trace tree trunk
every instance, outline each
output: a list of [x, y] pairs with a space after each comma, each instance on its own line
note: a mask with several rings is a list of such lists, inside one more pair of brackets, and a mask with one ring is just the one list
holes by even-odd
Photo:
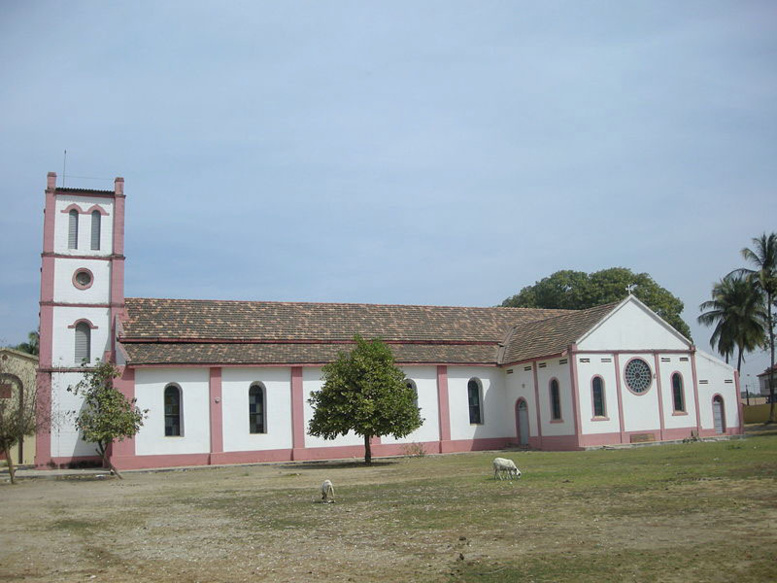
[[12, 455], [10, 449], [2, 451], [5, 455], [7, 462], [9, 471], [10, 481], [11, 485], [16, 483], [15, 478], [15, 473], [16, 469], [13, 463]]
[[98, 444], [98, 452], [102, 459], [103, 467], [109, 469], [118, 479], [123, 479], [123, 477], [115, 466], [111, 463], [109, 454], [110, 450], [109, 446], [103, 446], [100, 444]]
[[775, 398], [774, 385], [775, 351], [774, 325], [772, 308], [773, 304], [773, 299], [770, 293], [767, 296], [768, 324], [769, 328], [770, 350], [770, 364], [768, 382], [769, 382], [770, 400], [770, 410], [767, 424], [774, 423], [775, 421]]
[[371, 436], [364, 434], [365, 454], [365, 464], [370, 466], [372, 462], [371, 447]]

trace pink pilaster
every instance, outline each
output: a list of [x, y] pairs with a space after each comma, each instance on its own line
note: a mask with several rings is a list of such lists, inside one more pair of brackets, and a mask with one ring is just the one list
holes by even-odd
[[534, 388], [537, 423], [537, 437], [538, 443], [537, 448], [542, 449], [543, 440], [541, 418], [541, 411], [539, 395], [538, 366], [535, 360], [532, 364], [532, 368]]
[[625, 443], [625, 425], [623, 401], [622, 393], [621, 372], [619, 355], [615, 352], [614, 357], [615, 372], [616, 384], [616, 390], [618, 405], [619, 426], [620, 438], [620, 443]]
[[450, 413], [447, 366], [442, 365], [437, 367], [438, 414], [440, 449], [440, 453], [445, 453], [448, 449], [451, 440]]
[[[44, 420], [50, 420], [51, 416], [51, 373], [47, 372], [38, 372], [36, 380], [36, 398], [39, 414], [38, 422], [40, 423]], [[38, 429], [35, 437], [36, 443], [35, 462], [35, 466], [39, 468], [46, 467], [51, 461], [51, 432], [50, 422]]]
[[[700, 406], [697, 371], [696, 366], [696, 352], [694, 346], [691, 353], [691, 361], [692, 379], [694, 398], [696, 413], [697, 436], [701, 436], [701, 432], [702, 428], [701, 423]], [[737, 395], [737, 399], [739, 399], [739, 395]]]
[[209, 400], [210, 422], [210, 440], [211, 454], [218, 454], [223, 452], [223, 422], [222, 399], [222, 368], [218, 367], [210, 368], [209, 383]]
[[656, 374], [656, 380], [658, 404], [659, 420], [660, 424], [659, 433], [659, 440], [663, 441], [665, 433], [665, 423], [663, 402], [662, 383], [662, 378], [660, 366], [660, 361], [658, 353], [654, 353], [654, 359]]
[[305, 435], [304, 412], [303, 377], [303, 367], [291, 367], [291, 391], [292, 451], [292, 459], [305, 459]]
[[570, 370], [571, 394], [573, 410], [574, 432], [579, 446], [582, 441], [581, 437], [582, 431], [581, 409], [580, 396], [578, 391], [579, 385], [576, 361], [576, 346], [572, 344], [569, 348], [569, 353], [568, 362]]
[[[116, 468], [123, 469], [129, 467], [125, 460], [131, 459], [135, 454], [135, 438], [133, 437], [114, 443], [111, 450], [111, 462]], [[126, 399], [132, 402], [135, 398], [135, 373], [134, 369], [125, 366], [120, 369], [120, 376], [114, 380], [114, 387], [122, 393]]]

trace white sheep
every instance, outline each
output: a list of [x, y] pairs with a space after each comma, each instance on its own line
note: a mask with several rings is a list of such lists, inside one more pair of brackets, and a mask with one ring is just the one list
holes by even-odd
[[322, 498], [322, 502], [327, 503], [334, 503], [334, 490], [333, 485], [331, 481], [327, 479], [322, 483], [321, 488]]
[[498, 457], [493, 460], [494, 475], [494, 479], [498, 479], [502, 480], [506, 474], [509, 479], [516, 479], [521, 477], [521, 472], [512, 460]]

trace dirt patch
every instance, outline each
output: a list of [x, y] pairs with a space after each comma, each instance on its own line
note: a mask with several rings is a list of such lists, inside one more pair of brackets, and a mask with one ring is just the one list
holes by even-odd
[[[602, 455], [525, 453], [516, 457], [525, 477], [512, 483], [492, 480], [489, 453], [382, 461], [368, 468], [358, 463], [276, 464], [161, 472], [126, 472], [125, 479], [23, 480], [18, 486], [0, 485], [2, 519], [0, 581], [252, 581], [624, 581], [722, 581], [736, 571], [739, 581], [769, 580], [777, 575], [772, 549], [776, 538], [762, 529], [777, 519], [774, 475], [754, 476], [739, 464], [701, 480], [678, 461], [667, 461], [658, 448], [655, 454], [612, 452]], [[334, 481], [337, 503], [321, 504], [319, 487], [324, 478]], [[619, 464], [634, 463], [633, 475], [647, 464], [645, 482], [624, 478]], [[714, 445], [732, 458], [747, 452], [728, 452]]]

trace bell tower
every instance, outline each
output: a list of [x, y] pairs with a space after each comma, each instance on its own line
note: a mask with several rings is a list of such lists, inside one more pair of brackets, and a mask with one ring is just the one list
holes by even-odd
[[116, 177], [113, 190], [99, 190], [56, 187], [56, 173], [50, 172], [46, 179], [40, 306], [40, 347], [38, 385], [39, 404], [50, 411], [53, 422], [49, 432], [40, 432], [37, 438], [36, 466], [62, 465], [78, 458], [94, 457], [94, 447], [80, 440], [72, 419], [63, 415], [68, 411], [78, 410], [81, 402], [66, 389], [80, 382], [84, 371], [100, 360], [116, 361], [116, 322], [124, 306], [124, 179]]

